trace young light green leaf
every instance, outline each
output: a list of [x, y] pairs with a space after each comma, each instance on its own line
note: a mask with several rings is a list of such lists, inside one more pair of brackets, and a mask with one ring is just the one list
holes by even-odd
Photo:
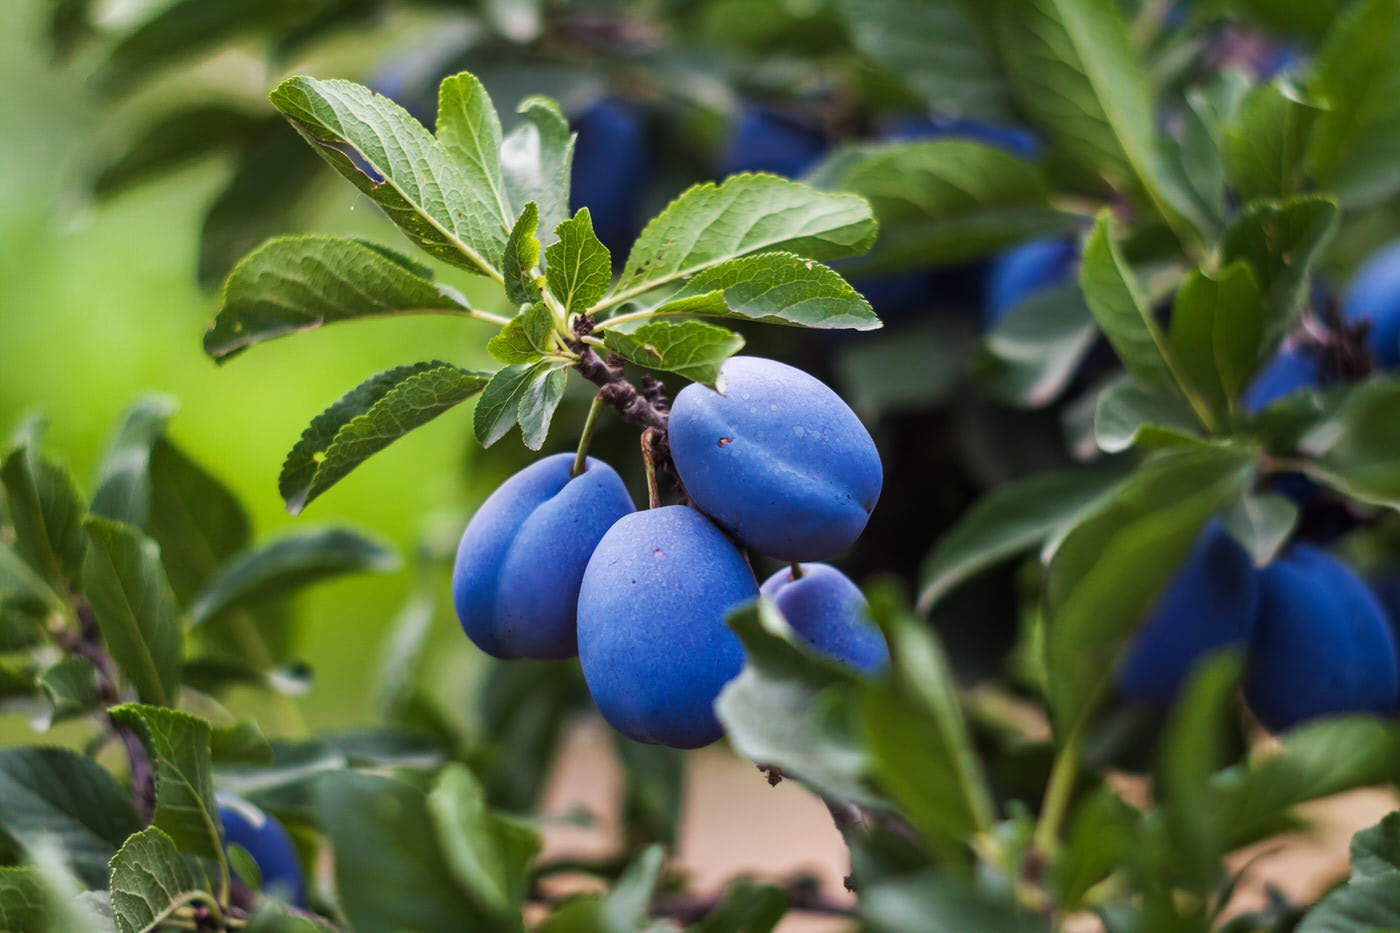
[[510, 301], [518, 305], [540, 301], [541, 293], [535, 270], [540, 261], [541, 247], [536, 234], [539, 216], [538, 207], [534, 201], [529, 201], [512, 227], [504, 249], [502, 264], [505, 290]]
[[603, 331], [606, 346], [627, 360], [649, 369], [675, 373], [712, 388], [718, 388], [721, 364], [744, 346], [744, 338], [729, 330], [696, 320], [654, 321], [627, 333]]
[[198, 625], [231, 610], [274, 599], [332, 577], [358, 572], [387, 572], [397, 568], [397, 556], [382, 544], [348, 530], [332, 528], [294, 533], [244, 555], [228, 566], [190, 606], [189, 614], [192, 625]]
[[81, 754], [60, 748], [14, 747], [0, 750], [0, 827], [12, 837], [30, 839], [44, 833], [55, 838], [69, 859], [73, 870], [86, 885], [97, 888], [107, 885], [107, 862], [128, 837], [143, 825], [132, 804], [129, 794], [106, 769]]
[[502, 129], [495, 106], [481, 81], [467, 71], [444, 78], [439, 87], [436, 136], [443, 149], [452, 157], [468, 182], [470, 195], [460, 210], [474, 212], [491, 219], [505, 232], [512, 228], [517, 213], [509, 206], [500, 164]]
[[1306, 297], [1313, 264], [1331, 238], [1337, 226], [1338, 207], [1335, 201], [1324, 195], [1301, 195], [1283, 200], [1257, 200], [1248, 204], [1226, 231], [1221, 246], [1221, 264], [1226, 268], [1238, 260], [1244, 260], [1251, 266], [1264, 299], [1265, 307], [1261, 359], [1293, 328]]
[[153, 825], [131, 836], [113, 858], [111, 864], [110, 896], [118, 933], [146, 933], [162, 926], [179, 908], [199, 903], [216, 904], [215, 898], [202, 888], [193, 870], [171, 837]]
[[508, 366], [498, 371], [487, 385], [477, 405], [474, 417], [475, 434], [482, 446], [489, 447], [502, 437], [517, 423], [521, 426], [522, 440], [529, 449], [538, 450], [544, 442], [553, 413], [562, 397], [565, 382], [567, 361], [548, 359], [536, 363]]
[[1400, 400], [1400, 380], [1378, 379], [1359, 384], [1349, 392], [1334, 415], [1309, 432], [1301, 441], [1302, 450], [1314, 458], [1307, 469], [1310, 475], [1352, 497], [1392, 508], [1400, 508], [1400, 421], [1395, 416]]
[[60, 661], [44, 670], [36, 681], [49, 703], [48, 724], [88, 713], [98, 706], [100, 700], [92, 664], [84, 658], [71, 657]]
[[975, 371], [980, 381], [1000, 399], [1020, 407], [1039, 408], [1048, 405], [1062, 394], [1100, 333], [1077, 282], [1037, 290], [1002, 315], [986, 335]]
[[1147, 613], [1211, 515], [1245, 490], [1253, 475], [1253, 452], [1236, 447], [1198, 444], [1171, 450], [1146, 462], [1063, 538], [1051, 565], [1046, 633], [1046, 667], [1050, 673], [1049, 694], [1056, 733], [1062, 741], [1073, 733], [1104, 692], [1135, 627]]
[[150, 759], [155, 775], [156, 795], [153, 825], [168, 834], [182, 851], [217, 860], [223, 860], [221, 844], [222, 828], [212, 787], [211, 726], [207, 721], [187, 713], [148, 705], [126, 704], [110, 709], [114, 721], [129, 728], [138, 736]]
[[1262, 568], [1274, 559], [1291, 536], [1299, 518], [1298, 506], [1286, 496], [1278, 493], [1250, 493], [1228, 506], [1220, 515], [1222, 524], [1251, 556], [1255, 565]]
[[273, 238], [246, 256], [237, 264], [224, 284], [220, 311], [203, 338], [205, 353], [222, 363], [257, 343], [343, 321], [403, 314], [426, 313], [467, 313], [471, 310], [458, 292], [431, 282], [432, 270], [386, 248], [333, 236], [309, 235]]
[[467, 270], [499, 278], [500, 262], [511, 220], [500, 223], [494, 210], [482, 205], [464, 171], [431, 134], [397, 104], [353, 82], [297, 76], [287, 79], [270, 93], [272, 103], [327, 162], [376, 202], [413, 241], [434, 257]]
[[487, 348], [491, 355], [503, 364], [512, 365], [538, 362], [555, 351], [550, 334], [554, 331], [555, 321], [548, 307], [541, 301], [527, 307], [507, 324], [488, 342]]
[[1000, 562], [1059, 535], [1114, 488], [1123, 478], [1122, 470], [1115, 468], [1081, 468], [1045, 473], [1001, 485], [979, 500], [939, 541], [924, 563], [920, 576], [919, 612], [926, 613], [936, 602], [962, 582]]
[[958, 3], [936, 0], [841, 0], [837, 6], [856, 49], [895, 79], [901, 81], [922, 98], [935, 113], [978, 118], [990, 122], [1012, 122], [1016, 116], [995, 59]]
[[1235, 262], [1214, 276], [1198, 269], [1183, 283], [1176, 295], [1170, 322], [1169, 340], [1180, 366], [1196, 388], [1207, 397], [1217, 413], [1228, 410], [1255, 372], [1263, 352], [1264, 311], [1258, 283], [1249, 265], [1243, 262]]
[[173, 703], [178, 692], [183, 632], [179, 612], [155, 543], [133, 527], [94, 515], [83, 522], [88, 541], [82, 576], [83, 590], [98, 624], [104, 644], [124, 676], [131, 682], [144, 702], [163, 706]]
[[1298, 191], [1304, 183], [1304, 160], [1316, 121], [1326, 108], [1304, 96], [1284, 77], [1256, 88], [1245, 98], [1233, 122], [1225, 130], [1223, 143], [1228, 180], [1245, 200], [1262, 196], [1285, 197]]
[[754, 253], [783, 250], [814, 259], [831, 259], [863, 253], [873, 243], [877, 227], [868, 204], [855, 195], [819, 191], [803, 184], [768, 174], [743, 174], [727, 178], [722, 184], [704, 183], [689, 188], [647, 225], [634, 245], [615, 288], [596, 308], [612, 307], [661, 287], [687, 278], [723, 262]]
[[574, 136], [565, 117], [555, 102], [543, 97], [533, 96], [522, 100], [516, 110], [525, 120], [507, 135], [501, 144], [500, 157], [501, 167], [510, 202], [519, 209], [529, 202], [538, 204], [541, 228], [551, 230], [568, 216], [571, 165], [574, 148]]
[[289, 511], [295, 514], [378, 451], [485, 388], [490, 374], [473, 372], [442, 361], [426, 361], [381, 372], [367, 379], [313, 419], [285, 460], [279, 479], [279, 488]]
[[594, 232], [588, 207], [581, 207], [573, 218], [562, 222], [554, 229], [559, 241], [545, 248], [546, 276], [551, 291], [564, 305], [568, 313], [584, 313], [605, 295], [611, 283], [611, 257], [609, 251], [598, 239]]
[[27, 443], [11, 451], [0, 466], [0, 482], [4, 489], [9, 518], [15, 534], [14, 546], [33, 570], [60, 593], [76, 582], [81, 568], [83, 550], [82, 521], [86, 507], [75, 481], [67, 470], [46, 460]]
[[835, 164], [823, 180], [827, 186], [866, 198], [883, 234], [870, 254], [850, 264], [851, 273], [874, 273], [955, 263], [984, 256], [1031, 238], [1072, 233], [1079, 219], [1051, 207], [1047, 180], [1039, 167], [993, 146], [963, 140], [943, 139], [872, 147], [831, 157]]
[[1190, 410], [1175, 396], [1148, 389], [1129, 377], [1124, 377], [1112, 382], [1098, 394], [1094, 418], [1094, 432], [1097, 446], [1106, 453], [1118, 453], [1133, 447], [1159, 447], [1191, 442], [1198, 439], [1198, 422]]

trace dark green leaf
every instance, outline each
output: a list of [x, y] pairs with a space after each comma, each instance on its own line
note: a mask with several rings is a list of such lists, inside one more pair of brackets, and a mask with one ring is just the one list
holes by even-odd
[[229, 764], [240, 765], [254, 765], [271, 764], [272, 752], [268, 741], [255, 722], [245, 721], [233, 725], [212, 727], [210, 735], [210, 760], [220, 766]]
[[985, 337], [982, 359], [978, 363], [978, 377], [998, 398], [1019, 406], [1041, 408], [1057, 399], [1072, 379], [1097, 338], [1099, 331], [1076, 282], [1038, 290], [1013, 307], [997, 320]]
[[925, 315], [921, 320], [895, 330], [883, 330], [842, 347], [835, 361], [840, 393], [863, 418], [871, 422], [886, 414], [903, 411], [924, 411], [949, 398], [962, 384], [967, 356], [972, 352], [978, 335], [972, 322], [955, 315]]
[[34, 611], [64, 611], [65, 602], [29, 565], [8, 543], [0, 538], [0, 621], [4, 622], [9, 634], [22, 636], [26, 628], [25, 621], [34, 621]]
[[0, 928], [10, 933], [45, 933], [48, 929], [46, 902], [46, 890], [42, 876], [33, 867], [0, 867]]
[[1298, 505], [1286, 496], [1278, 493], [1250, 493], [1228, 506], [1220, 516], [1224, 526], [1251, 556], [1256, 566], [1263, 567], [1273, 560], [1291, 536], [1299, 517]]
[[273, 238], [242, 259], [225, 281], [220, 312], [204, 336], [204, 352], [222, 363], [257, 343], [331, 324], [367, 318], [416, 313], [469, 313], [465, 299], [453, 289], [432, 283], [431, 270], [383, 247], [331, 236], [310, 235]]
[[1214, 276], [1202, 271], [1195, 272], [1183, 283], [1176, 295], [1170, 323], [1170, 343], [1184, 373], [1218, 413], [1228, 410], [1254, 374], [1264, 351], [1264, 312], [1258, 283], [1249, 265], [1237, 261]]
[[1364, 383], [1351, 390], [1336, 413], [1307, 434], [1300, 443], [1304, 451], [1316, 458], [1308, 471], [1311, 475], [1354, 498], [1394, 508], [1400, 507], [1400, 419], [1396, 418], [1396, 405], [1400, 403], [1400, 380], [1379, 379]]
[[108, 652], [144, 702], [160, 705], [172, 704], [178, 691], [183, 633], [179, 611], [160, 559], [157, 545], [135, 528], [94, 515], [84, 522], [88, 542], [82, 577], [84, 594], [90, 604]]
[[393, 553], [377, 542], [342, 528], [295, 533], [243, 556], [226, 568], [190, 607], [191, 624], [198, 624], [233, 609], [273, 599], [331, 577], [358, 572], [387, 572], [397, 567], [397, 559]]
[[477, 403], [474, 415], [474, 428], [477, 439], [486, 448], [502, 438], [517, 422], [521, 427], [522, 440], [529, 449], [538, 450], [543, 445], [554, 411], [562, 397], [566, 376], [567, 361], [547, 359], [537, 363], [508, 366], [498, 371], [490, 380]]
[[538, 226], [539, 212], [535, 201], [528, 201], [512, 228], [504, 249], [502, 267], [505, 290], [510, 301], [517, 305], [538, 302], [541, 296], [537, 270], [540, 260], [541, 248], [536, 233]]
[[1304, 183], [1304, 160], [1315, 123], [1324, 109], [1302, 95], [1286, 77], [1256, 88], [1245, 98], [1233, 123], [1226, 128], [1224, 139], [1227, 172], [1230, 182], [1245, 200], [1262, 196], [1285, 197], [1298, 191]]
[[83, 547], [82, 524], [85, 508], [81, 494], [68, 471], [44, 459], [27, 443], [11, 451], [0, 466], [0, 481], [4, 488], [10, 521], [15, 533], [14, 546], [36, 572], [60, 593], [77, 581], [82, 563]]
[[10, 836], [29, 840], [42, 833], [55, 838], [83, 883], [95, 888], [107, 885], [107, 863], [128, 836], [140, 829], [142, 824], [126, 791], [107, 770], [80, 754], [57, 748], [11, 748], [0, 750], [0, 825]]
[[1054, 873], [1065, 909], [1073, 910], [1080, 906], [1085, 894], [1095, 885], [1113, 872], [1123, 867], [1129, 853], [1141, 843], [1141, 814], [1104, 784], [1080, 801], [1074, 811], [1061, 855], [1054, 865]]
[[488, 341], [487, 348], [489, 353], [503, 364], [512, 365], [534, 363], [555, 352], [551, 336], [555, 327], [555, 321], [547, 305], [542, 302], [538, 302], [525, 308]]
[[1147, 389], [1130, 378], [1124, 377], [1111, 383], [1098, 394], [1095, 411], [1094, 430], [1097, 444], [1105, 453], [1117, 453], [1133, 447], [1168, 446], [1197, 438], [1199, 423], [1190, 410], [1178, 397]]
[[1257, 200], [1248, 204], [1227, 230], [1221, 245], [1222, 265], [1227, 267], [1241, 258], [1251, 265], [1265, 301], [1265, 313], [1262, 346], [1265, 356], [1294, 325], [1306, 297], [1312, 265], [1336, 229], [1338, 210], [1336, 202], [1322, 195], [1302, 195], [1284, 200]]
[[91, 503], [91, 511], [95, 514], [142, 529], [146, 528], [150, 518], [153, 494], [149, 468], [152, 449], [178, 408], [176, 400], [168, 396], [152, 394], [140, 399], [125, 412], [122, 423], [104, 456], [100, 470], [98, 486]]
[[174, 710], [146, 705], [128, 704], [111, 708], [110, 714], [115, 721], [133, 730], [140, 739], [151, 761], [155, 775], [156, 797], [153, 825], [169, 834], [183, 852], [219, 860], [223, 858], [221, 846], [222, 828], [213, 791], [211, 754], [212, 730], [208, 722], [195, 716]]
[[728, 887], [722, 904], [688, 929], [688, 933], [771, 933], [787, 912], [788, 901], [786, 893], [780, 886], [748, 881], [739, 881]]
[[494, 224], [502, 236], [512, 229], [517, 213], [509, 206], [500, 164], [502, 129], [496, 109], [482, 82], [470, 73], [462, 72], [443, 79], [439, 88], [436, 130], [437, 141], [456, 164], [468, 184], [466, 197], [447, 201], [455, 214], [471, 213], [488, 226]]
[[1050, 933], [1049, 921], [1030, 914], [1007, 896], [990, 894], [960, 880], [929, 871], [883, 879], [862, 892], [860, 911], [870, 933], [947, 933], [951, 931], [984, 931], [988, 933]]
[[559, 223], [554, 231], [560, 240], [545, 248], [547, 282], [551, 291], [569, 313], [584, 313], [605, 295], [611, 283], [612, 270], [610, 252], [599, 240], [594, 232], [589, 211], [583, 206], [573, 218]]
[[221, 567], [249, 543], [250, 521], [240, 501], [228, 487], [187, 457], [168, 440], [161, 438], [151, 448], [149, 471], [152, 493], [148, 529], [161, 550], [161, 557], [176, 596], [186, 605], [215, 577]]
[[495, 805], [518, 812], [533, 810], [546, 782], [567, 721], [578, 710], [591, 702], [578, 666], [525, 660], [494, 665], [485, 679], [475, 706], [480, 718], [479, 728], [488, 752], [477, 768], [487, 788], [488, 797]]
[[284, 461], [278, 487], [291, 513], [295, 514], [378, 451], [485, 388], [490, 374], [473, 372], [442, 361], [425, 361], [377, 373], [346, 394], [315, 418]]
[[1352, 875], [1365, 877], [1381, 875], [1400, 869], [1400, 812], [1391, 812], [1376, 825], [1359, 831], [1353, 836], [1350, 847]]
[[569, 204], [570, 171], [574, 147], [574, 137], [562, 112], [555, 102], [544, 97], [532, 96], [521, 101], [516, 110], [525, 119], [503, 139], [500, 152], [501, 169], [511, 202], [519, 211], [530, 201], [539, 206], [540, 227], [551, 230], [566, 218]]
[[712, 388], [717, 388], [721, 364], [744, 346], [744, 338], [727, 329], [696, 320], [653, 321], [628, 332], [604, 331], [604, 338], [607, 348], [627, 360], [649, 369], [675, 373]]
[[239, 143], [253, 132], [259, 121], [259, 117], [239, 108], [220, 103], [201, 103], [162, 115], [156, 122], [143, 128], [139, 136], [118, 156], [102, 169], [95, 182], [96, 193], [101, 197], [161, 175], [189, 161]]
[[613, 734], [613, 746], [623, 772], [622, 819], [625, 836], [630, 846], [653, 842], [674, 846], [679, 828], [685, 781], [685, 756], [681, 751], [663, 746], [635, 742], [619, 734]]
[[193, 871], [170, 836], [153, 826], [131, 836], [112, 860], [111, 867], [110, 896], [118, 933], [145, 933], [160, 927], [178, 908], [198, 903], [215, 904], [215, 898], [202, 888]]
[[85, 714], [99, 705], [99, 695], [92, 664], [86, 658], [71, 657], [60, 661], [46, 669], [39, 675], [37, 683], [50, 704], [49, 723]]

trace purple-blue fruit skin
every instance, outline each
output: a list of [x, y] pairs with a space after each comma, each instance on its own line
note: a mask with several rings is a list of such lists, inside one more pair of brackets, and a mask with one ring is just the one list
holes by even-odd
[[221, 804], [218, 808], [224, 831], [223, 845], [237, 844], [247, 851], [257, 865], [260, 873], [262, 890], [283, 898], [296, 907], [305, 908], [307, 900], [306, 886], [299, 858], [288, 834], [280, 823], [259, 809], [243, 801], [238, 801], [236, 805]]
[[742, 670], [743, 647], [724, 621], [731, 610], [757, 596], [759, 590], [746, 560], [729, 539], [698, 511], [686, 506], [669, 506], [634, 513], [619, 520], [600, 542], [586, 570], [578, 600], [579, 657], [588, 688], [605, 719], [619, 732], [639, 742], [695, 749], [717, 740], [724, 733], [712, 707], [722, 687]]
[[1038, 159], [1042, 147], [1039, 139], [1030, 131], [1012, 126], [999, 126], [961, 118], [935, 117], [931, 118], [913, 118], [902, 120], [895, 124], [886, 135], [887, 139], [903, 141], [927, 138], [962, 138], [995, 146], [1021, 158]]
[[[650, 167], [650, 160], [647, 149], [644, 114], [632, 104], [614, 99], [605, 99], [596, 102], [573, 120], [573, 128], [577, 134], [573, 158], [570, 198], [571, 211], [588, 206], [595, 234], [613, 254], [615, 264], [625, 255], [640, 228], [642, 202]], [[542, 236], [553, 231], [541, 231]]]
[[1301, 390], [1318, 386], [1320, 382], [1317, 361], [1310, 355], [1294, 348], [1284, 348], [1257, 374], [1243, 394], [1241, 400], [1244, 409], [1252, 414], [1257, 413], [1274, 401]]
[[844, 573], [824, 563], [806, 563], [800, 565], [802, 576], [794, 581], [792, 567], [784, 567], [763, 582], [760, 592], [775, 603], [793, 630], [820, 652], [867, 674], [877, 674], [888, 667], [889, 655], [883, 636], [870, 617], [867, 603], [862, 593]]
[[1351, 281], [1342, 306], [1344, 316], [1351, 321], [1367, 321], [1371, 324], [1367, 342], [1376, 365], [1382, 368], [1400, 367], [1400, 241], [1394, 241], [1374, 254], [1358, 271]]
[[724, 159], [724, 174], [729, 175], [745, 172], [767, 172], [790, 178], [798, 178], [827, 152], [828, 145], [825, 134], [822, 130], [774, 107], [751, 104], [743, 108], [734, 123]]
[[570, 480], [574, 454], [557, 454], [544, 458], [510, 477], [478, 509], [461, 538], [453, 573], [454, 604], [465, 633], [485, 652], [499, 658], [564, 659], [577, 654], [575, 617], [580, 583], [593, 549], [617, 520], [634, 511], [634, 505], [620, 477], [607, 463], [587, 457], [585, 472]]
[[984, 300], [984, 324], [989, 327], [996, 322], [1007, 312], [1035, 292], [1068, 281], [1073, 274], [1077, 263], [1077, 246], [1071, 239], [1043, 239], [1029, 242], [1001, 253], [990, 264], [987, 275]]
[[726, 360], [721, 371], [725, 384], [725, 395], [694, 382], [678, 393], [670, 415], [669, 436], [673, 460], [692, 501], [747, 548], [784, 561], [823, 560], [848, 548], [864, 529], [882, 486], [882, 466], [874, 442], [854, 412], [825, 384], [799, 369], [768, 359], [740, 356]]
[[1187, 558], [1136, 635], [1117, 673], [1118, 689], [1131, 698], [1157, 706], [1170, 705], [1193, 668], [1208, 654], [1231, 647], [1245, 647], [1251, 638], [1258, 601], [1258, 574], [1247, 552], [1215, 521], [1201, 533]]
[[1260, 573], [1260, 601], [1250, 653], [1250, 668], [1244, 692], [1250, 708], [1267, 728], [1280, 732], [1313, 717], [1348, 712], [1390, 713], [1394, 710], [1400, 688], [1395, 639], [1389, 620], [1374, 593], [1349, 567], [1325, 551], [1297, 543]]

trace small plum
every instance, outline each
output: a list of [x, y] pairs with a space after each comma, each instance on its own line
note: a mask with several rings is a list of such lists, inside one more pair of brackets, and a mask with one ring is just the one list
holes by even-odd
[[485, 652], [499, 658], [563, 659], [577, 654], [576, 613], [580, 583], [593, 549], [616, 520], [634, 511], [634, 505], [619, 475], [604, 462], [587, 457], [585, 471], [571, 479], [574, 454], [558, 454], [543, 458], [509, 478], [478, 509], [461, 538], [453, 573], [453, 598], [464, 632]]
[[1400, 240], [1396, 240], [1378, 251], [1359, 269], [1351, 281], [1342, 304], [1343, 315], [1350, 321], [1367, 321], [1370, 325], [1367, 342], [1373, 358], [1379, 368], [1400, 367]]
[[1117, 674], [1118, 687], [1126, 696], [1155, 706], [1169, 706], [1194, 666], [1206, 655], [1232, 646], [1244, 648], [1250, 640], [1258, 601], [1258, 575], [1247, 552], [1215, 521], [1201, 533], [1188, 557], [1138, 631]]
[[722, 364], [723, 394], [697, 383], [684, 387], [675, 399], [668, 429], [675, 466], [694, 503], [747, 548], [783, 561], [819, 560], [834, 556], [851, 545], [864, 528], [881, 492], [882, 469], [878, 451], [865, 427], [845, 402], [820, 380], [798, 369], [769, 359], [737, 355]]
[[280, 823], [259, 808], [241, 799], [220, 793], [218, 811], [223, 827], [224, 845], [237, 844], [246, 850], [258, 867], [263, 891], [283, 899], [294, 906], [305, 908], [307, 899], [306, 886], [301, 864], [289, 835]]
[[724, 622], [729, 611], [758, 595], [758, 587], [746, 559], [720, 530], [694, 508], [676, 505], [636, 512], [619, 520], [600, 541], [586, 569], [578, 599], [579, 656], [589, 691], [605, 719], [622, 734], [641, 742], [689, 749], [710, 744], [724, 733], [712, 707], [723, 686], [742, 670], [742, 644]]
[[988, 328], [1015, 306], [1037, 291], [1067, 282], [1074, 273], [1077, 263], [1077, 246], [1071, 239], [1043, 239], [1025, 243], [1002, 253], [993, 260], [988, 268], [984, 298], [984, 323]]
[[1271, 361], [1262, 368], [1242, 395], [1241, 401], [1246, 412], [1257, 413], [1275, 401], [1293, 393], [1320, 385], [1320, 378], [1316, 358], [1297, 348], [1285, 347], [1278, 352]]
[[882, 634], [870, 618], [868, 605], [861, 592], [845, 574], [824, 563], [799, 564], [801, 576], [795, 579], [793, 568], [785, 567], [768, 578], [760, 588], [761, 594], [774, 601], [793, 630], [819, 651], [864, 673], [874, 674], [888, 667], [889, 655]]
[[1400, 685], [1395, 640], [1391, 625], [1375, 594], [1350, 568], [1326, 551], [1296, 543], [1260, 573], [1260, 595], [1245, 693], [1249, 707], [1268, 729], [1279, 732], [1314, 717], [1347, 712], [1389, 713], [1394, 710]]
[[802, 120], [794, 114], [770, 106], [751, 104], [742, 109], [734, 122], [724, 159], [724, 174], [729, 175], [745, 172], [767, 172], [790, 178], [798, 178], [825, 154], [828, 146], [825, 134], [819, 126]]
[[571, 210], [588, 207], [595, 233], [615, 256], [625, 254], [639, 229], [641, 208], [650, 162], [646, 146], [644, 114], [632, 104], [617, 99], [605, 99], [596, 102], [573, 120], [573, 128], [577, 134], [572, 165]]

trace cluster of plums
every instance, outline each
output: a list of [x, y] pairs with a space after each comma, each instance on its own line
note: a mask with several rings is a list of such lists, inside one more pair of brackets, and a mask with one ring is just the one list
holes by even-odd
[[1138, 632], [1117, 674], [1123, 694], [1157, 706], [1171, 703], [1194, 664], [1212, 652], [1228, 648], [1242, 649], [1248, 666], [1244, 694], [1249, 707], [1265, 726], [1277, 732], [1317, 716], [1349, 712], [1390, 713], [1400, 699], [1400, 663], [1393, 625], [1375, 592], [1342, 561], [1315, 546], [1295, 542], [1263, 569], [1256, 569], [1247, 554], [1218, 523], [1212, 523], [1201, 535], [1188, 558]]
[[776, 603], [795, 632], [818, 650], [864, 672], [873, 672], [888, 664], [885, 645], [855, 584], [824, 562], [849, 547], [863, 529], [882, 489], [882, 468], [873, 440], [851, 409], [826, 385], [799, 369], [768, 359], [739, 356], [726, 361], [721, 370], [724, 393], [693, 383], [676, 394], [667, 432], [673, 461], [692, 504], [637, 510], [619, 475], [606, 463], [587, 457], [584, 471], [571, 476], [574, 456], [548, 456], [510, 477], [479, 507], [462, 536], [453, 573], [454, 604], [465, 632], [482, 650], [498, 658], [562, 659], [578, 655], [591, 696], [610, 725], [636, 741], [686, 748], [704, 746], [723, 734], [712, 707], [721, 689], [743, 666], [743, 647], [724, 621], [730, 611], [761, 594], [744, 549], [791, 564], [765, 581], [760, 591]]

